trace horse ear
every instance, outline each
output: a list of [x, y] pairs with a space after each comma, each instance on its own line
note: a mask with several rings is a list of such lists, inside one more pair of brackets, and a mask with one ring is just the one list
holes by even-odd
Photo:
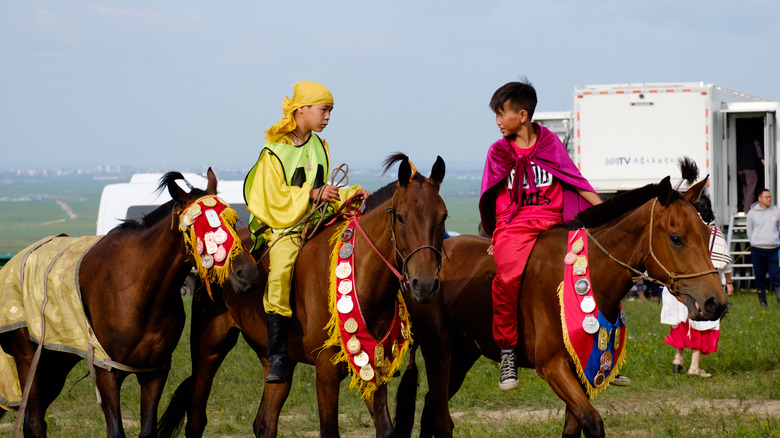
[[412, 173], [411, 167], [408, 158], [404, 158], [401, 162], [399, 166], [398, 177], [398, 181], [401, 187], [405, 187], [409, 184]]
[[217, 179], [211, 167], [209, 167], [207, 173], [208, 184], [207, 185], [206, 192], [210, 194], [215, 195], [217, 192]]
[[443, 159], [438, 155], [437, 158], [432, 168], [430, 178], [436, 185], [440, 185], [445, 175], [445, 164]]
[[688, 189], [684, 196], [690, 203], [694, 204], [699, 201], [704, 188], [708, 180], [709, 174], [703, 180], [697, 183]]
[[658, 188], [658, 199], [662, 205], [667, 206], [669, 205], [673, 198], [673, 195], [676, 191], [672, 187], [670, 182], [670, 178], [671, 177], [667, 176], [659, 183]]

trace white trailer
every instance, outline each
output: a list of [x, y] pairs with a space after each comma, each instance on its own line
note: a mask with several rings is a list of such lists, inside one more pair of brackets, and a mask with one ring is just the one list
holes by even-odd
[[679, 179], [678, 158], [688, 156], [697, 162], [702, 176], [710, 175], [707, 192], [711, 199], [719, 225], [727, 224], [741, 209], [741, 191], [738, 186], [737, 169], [737, 140], [749, 134], [761, 141], [766, 164], [759, 171], [758, 188], [765, 187], [777, 194], [778, 144], [777, 119], [778, 103], [711, 84], [692, 83], [652, 83], [595, 85], [574, 89], [572, 112], [538, 113], [533, 118], [558, 133], [561, 138], [569, 140], [567, 146], [574, 161], [598, 192], [606, 195], [656, 183], [669, 174], [674, 184]]

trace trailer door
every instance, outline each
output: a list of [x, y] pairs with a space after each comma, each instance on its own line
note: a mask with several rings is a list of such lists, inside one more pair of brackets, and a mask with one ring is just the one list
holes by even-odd
[[[732, 215], [740, 210], [743, 200], [743, 191], [738, 178], [738, 159], [737, 148], [748, 138], [753, 138], [760, 141], [764, 157], [764, 165], [758, 168], [758, 183], [756, 189], [767, 188], [772, 191], [773, 197], [777, 198], [777, 157], [776, 112], [775, 103], [759, 102], [731, 104], [729, 109], [723, 110], [724, 118], [724, 140], [726, 157], [728, 165], [727, 173], [728, 177], [728, 205], [730, 206], [728, 214]], [[751, 202], [756, 201], [755, 196]]]

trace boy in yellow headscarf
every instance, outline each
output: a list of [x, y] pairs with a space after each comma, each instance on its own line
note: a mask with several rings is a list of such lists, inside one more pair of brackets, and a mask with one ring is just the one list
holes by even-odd
[[285, 97], [283, 104], [284, 117], [266, 130], [266, 142], [257, 162], [246, 178], [244, 188], [248, 208], [252, 216], [249, 227], [257, 248], [267, 242], [271, 247], [269, 252], [270, 266], [263, 302], [267, 318], [268, 340], [268, 354], [271, 364], [265, 383], [281, 383], [288, 379], [289, 358], [287, 352], [289, 322], [292, 316], [290, 301], [291, 275], [298, 253], [302, 226], [297, 224], [308, 212], [311, 203], [318, 199], [330, 202], [328, 209], [331, 213], [355, 193], [367, 198], [369, 192], [356, 185], [344, 190], [325, 183], [329, 170], [329, 152], [327, 142], [313, 133], [322, 131], [328, 124], [333, 106], [333, 99], [329, 90], [317, 82], [303, 81], [295, 84], [293, 98]]

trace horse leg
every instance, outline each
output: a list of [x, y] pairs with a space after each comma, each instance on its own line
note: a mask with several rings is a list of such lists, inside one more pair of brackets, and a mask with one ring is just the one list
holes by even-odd
[[[33, 379], [27, 395], [27, 402], [23, 420], [23, 433], [25, 437], [45, 437], [47, 432], [47, 425], [45, 419], [46, 408], [57, 395], [61, 389], [61, 384], [54, 394], [47, 392], [46, 384], [42, 380], [46, 374], [42, 370], [41, 364], [45, 364], [50, 353], [46, 350], [42, 351], [41, 358], [35, 372], [31, 374], [32, 362], [38, 345], [30, 340], [28, 329], [25, 327], [0, 334], [0, 345], [5, 353], [10, 355], [14, 358], [21, 387], [24, 391], [28, 379]], [[52, 393], [55, 388], [51, 388]]]
[[97, 367], [95, 369], [96, 383], [101, 399], [101, 405], [106, 423], [107, 438], [124, 438], [125, 436], [121, 417], [120, 396], [121, 385], [129, 373], [115, 369], [110, 371]]
[[579, 422], [567, 404], [563, 436], [570, 437], [580, 437], [582, 430]]
[[339, 383], [347, 373], [346, 364], [332, 365], [330, 359], [333, 355], [332, 349], [329, 350], [320, 352], [315, 361], [316, 372], [316, 385], [319, 417], [320, 421], [320, 437], [339, 437], [338, 416]]
[[[278, 421], [281, 410], [290, 392], [292, 384], [292, 378], [297, 362], [291, 362], [289, 370], [289, 379], [285, 382], [269, 384], [264, 384], [261, 402], [253, 426], [254, 433], [256, 437], [273, 437], [277, 436], [278, 430]], [[267, 358], [261, 356], [261, 361], [263, 365], [264, 375], [267, 374], [271, 364]]]
[[194, 380], [191, 396], [191, 401], [185, 431], [187, 437], [202, 437], [208, 422], [206, 410], [209, 396], [215, 376], [224, 359], [237, 342], [239, 332], [236, 328], [231, 328], [229, 323], [230, 317], [227, 313], [217, 316], [209, 321], [207, 325], [201, 330], [197, 330], [195, 312], [193, 311], [191, 347], [192, 363]]
[[462, 340], [443, 342], [429, 342], [427, 350], [425, 344], [421, 345], [426, 365], [426, 373], [428, 380], [429, 392], [426, 396], [421, 419], [421, 437], [452, 437], [454, 426], [449, 409], [449, 399], [458, 392], [468, 372], [481, 354], [472, 348], [465, 348], [467, 341]]
[[141, 429], [138, 438], [153, 437], [157, 436], [156, 424], [159, 404], [168, 374], [168, 369], [163, 370], [136, 374], [136, 376], [141, 388], [140, 416], [141, 422]]
[[378, 387], [374, 393], [371, 401], [365, 399], [365, 402], [372, 416], [376, 432], [376, 437], [383, 438], [395, 436], [394, 427], [389, 413], [387, 393], [387, 384]]
[[578, 422], [586, 437], [605, 437], [603, 421], [600, 415], [591, 404], [586, 394], [581, 387], [579, 379], [571, 368], [566, 358], [561, 356], [556, 357], [536, 368], [538, 375], [546, 380], [555, 393], [565, 402], [567, 407], [566, 420], [563, 437], [580, 437], [579, 428], [573, 425], [574, 421]]

